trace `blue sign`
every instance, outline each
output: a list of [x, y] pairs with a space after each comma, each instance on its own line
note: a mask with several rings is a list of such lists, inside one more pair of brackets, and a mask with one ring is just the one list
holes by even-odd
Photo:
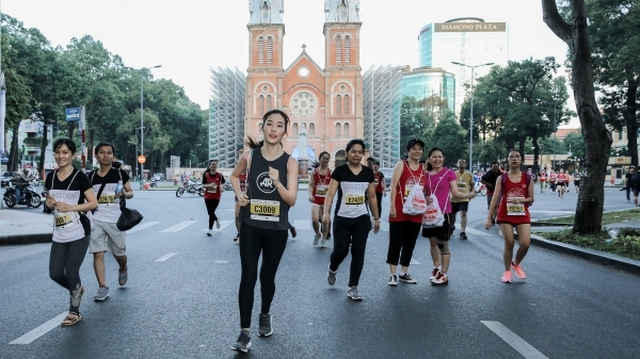
[[72, 108], [67, 108], [65, 111], [66, 117], [66, 121], [70, 122], [79, 121], [80, 121], [81, 117], [81, 108], [79, 107], [74, 107]]
[[9, 158], [8, 156], [3, 154], [0, 158], [0, 162], [3, 164], [5, 164], [9, 162]]

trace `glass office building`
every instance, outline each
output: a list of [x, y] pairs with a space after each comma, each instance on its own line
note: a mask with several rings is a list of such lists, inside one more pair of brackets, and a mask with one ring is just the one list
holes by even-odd
[[456, 99], [455, 86], [456, 82], [453, 74], [442, 69], [438, 68], [426, 68], [422, 67], [413, 70], [405, 69], [402, 76], [401, 87], [401, 94], [403, 98], [406, 96], [413, 97], [418, 100], [435, 96], [439, 97], [446, 101], [450, 110], [455, 112]]
[[[473, 66], [489, 63], [506, 67], [509, 57], [509, 37], [508, 24], [504, 22], [487, 22], [479, 18], [461, 18], [447, 21], [443, 23], [432, 23], [421, 28], [419, 36], [419, 62], [421, 67], [440, 68], [455, 75], [457, 80], [455, 112], [458, 115], [467, 91], [465, 85], [471, 81], [471, 68], [452, 64], [453, 61]], [[476, 78], [486, 75], [490, 70], [490, 66], [482, 66], [474, 70]]]

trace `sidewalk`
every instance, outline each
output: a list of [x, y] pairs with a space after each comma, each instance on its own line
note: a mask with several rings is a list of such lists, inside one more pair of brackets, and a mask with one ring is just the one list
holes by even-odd
[[[0, 214], [0, 245], [13, 245], [51, 242], [53, 226], [53, 216], [46, 214], [41, 214], [10, 209], [1, 209]], [[539, 236], [532, 234], [531, 242], [534, 245], [559, 252], [576, 256], [605, 265], [610, 265], [629, 272], [640, 274], [640, 261], [633, 260], [608, 253], [548, 240]], [[548, 225], [540, 226], [533, 223], [531, 232], [539, 232], [556, 231], [567, 227]], [[610, 229], [615, 229], [629, 227], [640, 228], [640, 220], [630, 222], [606, 225]]]

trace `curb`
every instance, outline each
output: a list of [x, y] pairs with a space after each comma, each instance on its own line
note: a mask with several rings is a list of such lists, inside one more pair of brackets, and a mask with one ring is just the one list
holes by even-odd
[[28, 234], [8, 235], [4, 235], [0, 236], [0, 246], [11, 245], [33, 244], [38, 243], [48, 243], [52, 242], [52, 233], [38, 233], [34, 234]]
[[580, 247], [565, 243], [549, 240], [534, 234], [531, 234], [531, 243], [540, 247], [561, 253], [568, 254], [604, 265], [616, 267], [616, 268], [636, 274], [640, 274], [640, 261], [635, 260], [623, 257], [613, 254], [596, 250]]

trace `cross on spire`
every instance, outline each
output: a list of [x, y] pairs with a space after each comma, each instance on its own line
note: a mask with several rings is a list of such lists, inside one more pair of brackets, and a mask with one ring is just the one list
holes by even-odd
[[307, 48], [306, 44], [303, 43], [301, 47], [302, 47], [304, 53], [305, 51], [306, 53], [306, 46]]

